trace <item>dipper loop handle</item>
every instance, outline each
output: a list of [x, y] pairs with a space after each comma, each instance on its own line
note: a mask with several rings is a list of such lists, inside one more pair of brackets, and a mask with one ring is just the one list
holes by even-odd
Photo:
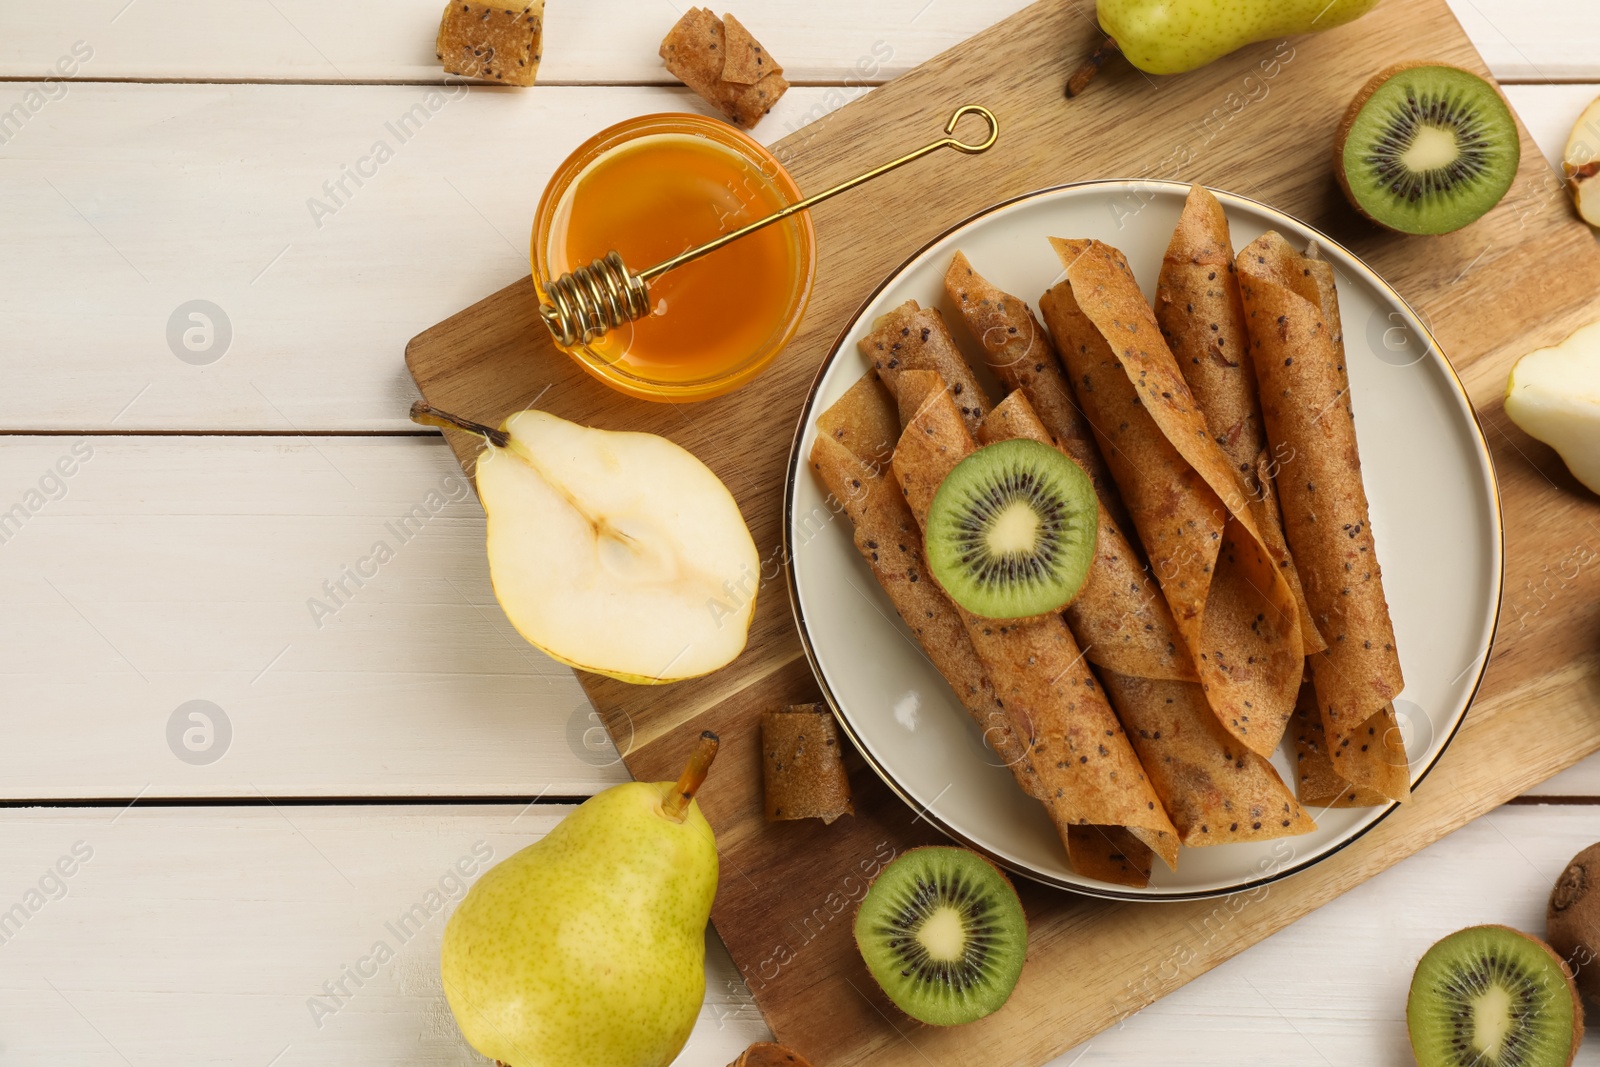
[[[944, 147], [968, 154], [982, 153], [995, 144], [999, 134], [999, 122], [988, 108], [968, 103], [954, 111], [945, 125], [946, 136], [715, 239], [637, 273], [630, 272], [615, 250], [558, 278], [545, 286], [546, 300], [539, 313], [558, 344], [567, 348], [594, 340], [620, 325], [649, 315], [648, 283], [666, 272], [711, 253], [739, 239]], [[987, 136], [976, 142], [963, 141], [953, 134], [961, 118], [976, 114], [987, 123]]]

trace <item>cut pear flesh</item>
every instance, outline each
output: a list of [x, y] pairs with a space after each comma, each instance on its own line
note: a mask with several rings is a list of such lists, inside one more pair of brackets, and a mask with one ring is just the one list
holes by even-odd
[[1591, 225], [1600, 227], [1600, 99], [1596, 99], [1584, 110], [1575, 124], [1564, 150], [1563, 169], [1580, 216]]
[[1600, 321], [1580, 328], [1559, 345], [1536, 350], [1522, 357], [1513, 367], [1508, 383], [1505, 407], [1508, 417], [1531, 436], [1553, 447], [1562, 457], [1572, 474], [1589, 489], [1600, 494]]
[[540, 411], [526, 411], [507, 419], [508, 446], [488, 448], [477, 461], [477, 487], [488, 516], [487, 552], [495, 593], [509, 620], [525, 638], [552, 657], [580, 669], [638, 683], [668, 682], [706, 674], [730, 663], [744, 649], [759, 580], [759, 558], [750, 533], [731, 494], [714, 473], [688, 451], [657, 435], [586, 428]]

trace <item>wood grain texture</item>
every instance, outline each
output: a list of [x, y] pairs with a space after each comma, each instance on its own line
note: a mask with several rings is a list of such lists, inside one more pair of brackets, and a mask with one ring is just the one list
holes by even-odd
[[[444, 78], [433, 47], [441, 10], [441, 0], [351, 0], [333, 5], [310, 0], [233, 0], [225, 5], [194, 0], [88, 0], [78, 4], [10, 4], [0, 9], [0, 77], [46, 77], [75, 40], [90, 43], [96, 52], [84, 75], [106, 78], [350, 82], [399, 81], [440, 83]], [[799, 82], [878, 81], [901, 74], [1024, 6], [1024, 0], [953, 3], [948, 0], [814, 0], [801, 6], [780, 0], [740, 0], [736, 13]], [[668, 81], [655, 50], [681, 7], [635, 0], [583, 0], [547, 8], [547, 48], [539, 76], [542, 83], [620, 84]], [[1600, 76], [1600, 17], [1592, 6], [1493, 0], [1450, 0], [1497, 76], [1534, 80]]]
[[[373, 86], [80, 84], [71, 86], [0, 149], [0, 294], [8, 388], [0, 393], [0, 430], [309, 432], [406, 429], [412, 387], [393, 355], [414, 333], [527, 273], [526, 246], [539, 189], [563, 156], [598, 128], [637, 114], [698, 107], [689, 92], [658, 87], [475, 89], [445, 105], [403, 146], [385, 126], [428, 98], [420, 86]], [[232, 322], [232, 346], [206, 367], [183, 363], [169, 350], [165, 328], [177, 305], [197, 297], [217, 303]], [[1574, 118], [1599, 86], [1514, 86], [1507, 92], [1549, 155], [1560, 151]], [[867, 90], [794, 88], [753, 134], [768, 143]], [[312, 217], [306, 203], [361, 159], [379, 137], [399, 150], [331, 216]], [[463, 164], [484, 143], [497, 146], [493, 167]], [[0, 112], [25, 92], [30, 85], [0, 83]], [[1171, 146], [1144, 145], [1138, 166], [1159, 164]]]
[[[1190, 180], [1245, 193], [1298, 215], [1361, 254], [1427, 317], [1479, 405], [1495, 455], [1507, 514], [1507, 588], [1514, 591], [1595, 531], [1600, 509], [1542, 452], [1508, 427], [1497, 398], [1511, 359], [1531, 345], [1553, 341], [1600, 309], [1600, 259], [1588, 230], [1571, 218], [1530, 138], [1514, 190], [1490, 216], [1462, 232], [1425, 242], [1373, 232], [1348, 210], [1327, 172], [1328, 143], [1303, 131], [1331, 128], [1372, 66], [1423, 53], [1482, 72], [1483, 64], [1441, 0], [1386, 3], [1361, 23], [1283, 46], [1266, 44], [1160, 86], [1129, 70], [1109, 72], [1079, 101], [1061, 100], [1067, 57], [1030, 47], [1037, 39], [1090, 41], [1083, 5], [1045, 0], [775, 147], [803, 188], [819, 188], [922, 134], [930, 120], [969, 100], [992, 106], [1005, 130], [997, 149], [959, 164], [914, 165], [816, 210], [820, 281], [798, 338], [770, 372], [739, 394], [689, 408], [653, 408], [606, 393], [552, 348], [536, 321], [530, 282], [518, 283], [413, 340], [407, 360], [426, 397], [442, 407], [491, 421], [530, 402], [588, 424], [663, 432], [698, 453], [734, 490], [764, 554], [776, 552], [787, 435], [809, 380], [851, 311], [887, 271], [941, 228], [992, 202], [1042, 185], [1112, 175]], [[635, 738], [627, 763], [637, 777], [668, 778], [699, 729], [717, 729], [736, 768], [702, 799], [727, 861], [714, 920], [777, 1035], [819, 1063], [1034, 1065], [1108, 1026], [1600, 746], [1599, 577], [1582, 573], [1554, 606], [1536, 612], [1509, 606], [1479, 700], [1452, 748], [1410, 804], [1340, 855], [1285, 883], [1230, 901], [1148, 906], [1104, 903], [1025, 886], [1032, 928], [1029, 969], [1005, 1010], [965, 1029], [907, 1031], [867, 979], [844, 922], [829, 918], [863, 861], [931, 839], [934, 834], [858, 770], [858, 816], [831, 827], [768, 827], [760, 820], [754, 717], [761, 707], [812, 698], [815, 691], [778, 588], [762, 590], [749, 652], [724, 672], [659, 693], [588, 677], [583, 683], [613, 730]], [[1236, 122], [1235, 105], [1276, 55], [1276, 74]], [[468, 465], [478, 444], [453, 434], [452, 443]], [[1225, 921], [1248, 903], [1250, 923]]]
[[[569, 808], [487, 804], [361, 808], [339, 806], [182, 809], [0, 810], [6, 857], [0, 911], [11, 909], [77, 841], [94, 851], [18, 928], [0, 930], [0, 1028], [7, 1067], [67, 1063], [75, 1067], [199, 1065], [271, 1067], [486, 1067], [459, 1039], [440, 991], [435, 953], [451, 900], [404, 946], [385, 928], [482, 841], [498, 860], [540, 838]], [[1496, 921], [1538, 933], [1550, 884], [1569, 857], [1596, 838], [1596, 808], [1516, 807], [1492, 813], [1113, 1028], [1060, 1056], [1051, 1067], [1282, 1067], [1286, 1064], [1408, 1066], [1402, 1006], [1413, 963], [1433, 940], [1464, 925]], [[680, 1067], [722, 1067], [748, 1042], [770, 1036], [715, 936], [708, 937], [708, 995]], [[313, 1016], [306, 1002], [368, 953], [380, 938], [398, 952], [357, 988], [335, 1014]], [[1580, 1049], [1576, 1067], [1600, 1066], [1600, 1041]], [[770, 924], [806, 919], [797, 908], [773, 911]], [[1196, 930], [1174, 950], [1206, 935]]]
[[[585, 796], [627, 777], [570, 671], [525, 644], [495, 603], [484, 562], [484, 517], [446, 447], [432, 438], [223, 438], [65, 437], [0, 438], [0, 673], [5, 679], [5, 744], [0, 746], [0, 799], [209, 796]], [[196, 699], [212, 702], [228, 720], [232, 736], [213, 735], [204, 765], [182, 761], [169, 744], [168, 723], [180, 705]]]

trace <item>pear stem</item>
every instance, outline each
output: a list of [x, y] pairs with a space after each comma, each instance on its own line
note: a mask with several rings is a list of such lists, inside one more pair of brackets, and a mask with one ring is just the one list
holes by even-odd
[[504, 448], [510, 444], [510, 434], [504, 430], [495, 428], [441, 411], [424, 401], [416, 401], [410, 409], [410, 419], [419, 424], [460, 430], [483, 436], [494, 446]]
[[710, 731], [703, 731], [696, 746], [683, 772], [669, 795], [663, 799], [662, 810], [664, 815], [676, 822], [683, 822], [690, 804], [706, 778], [720, 743], [718, 735]]
[[1073, 98], [1081, 94], [1107, 61], [1114, 56], [1120, 54], [1120, 48], [1112, 38], [1108, 37], [1089, 54], [1078, 68], [1070, 75], [1065, 88], [1065, 97]]

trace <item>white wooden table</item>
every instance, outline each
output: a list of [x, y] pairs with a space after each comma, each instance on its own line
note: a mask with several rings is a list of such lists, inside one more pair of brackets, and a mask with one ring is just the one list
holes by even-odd
[[[500, 859], [547, 831], [576, 800], [627, 777], [571, 675], [525, 646], [495, 607], [482, 554], [483, 518], [440, 438], [410, 425], [402, 346], [414, 333], [523, 275], [534, 201], [553, 166], [592, 131], [630, 114], [700, 106], [660, 70], [655, 44], [678, 14], [676, 0], [551, 0], [541, 87], [443, 91], [432, 48], [439, 0], [85, 0], [70, 4], [0, 2], [0, 752], [0, 1065], [430, 1065], [483, 1063], [458, 1039], [439, 990], [435, 959], [445, 912], [462, 890], [450, 867], [482, 841]], [[1600, 836], [1600, 760], [1591, 760], [1420, 854], [1059, 1060], [1058, 1064], [1409, 1064], [1402, 1019], [1409, 970], [1427, 943], [1462, 924], [1495, 921], [1540, 931], [1547, 888], [1570, 854]], [[771, 142], [1022, 6], [1021, 0], [743, 0], [738, 13], [785, 64], [796, 86], [757, 132]], [[1555, 157], [1579, 108], [1600, 91], [1600, 9], [1586, 0], [1453, 0], [1458, 13], [1548, 156]], [[683, 1064], [722, 1065], [766, 1030], [713, 934], [710, 994]], [[404, 944], [385, 925], [418, 904], [429, 918]], [[213, 328], [188, 334], [190, 301], [206, 301]], [[400, 139], [389, 126], [421, 102], [427, 117]], [[393, 158], [363, 165], [382, 140]], [[1599, 1042], [1579, 1062], [1600, 1065]]]

